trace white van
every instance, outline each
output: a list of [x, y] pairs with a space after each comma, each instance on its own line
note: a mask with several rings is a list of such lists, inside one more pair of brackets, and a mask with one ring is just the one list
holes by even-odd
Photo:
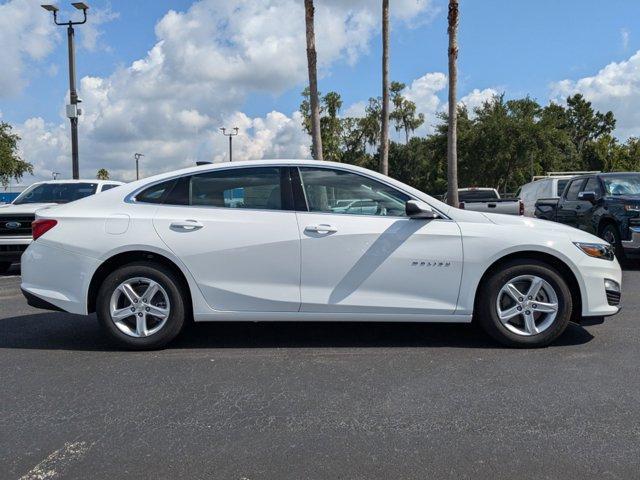
[[550, 172], [545, 176], [534, 177], [533, 181], [522, 186], [516, 196], [520, 199], [524, 206], [524, 216], [534, 217], [536, 201], [542, 198], [559, 198], [562, 194], [565, 187], [569, 180], [575, 176], [590, 173], [600, 173], [598, 172]]

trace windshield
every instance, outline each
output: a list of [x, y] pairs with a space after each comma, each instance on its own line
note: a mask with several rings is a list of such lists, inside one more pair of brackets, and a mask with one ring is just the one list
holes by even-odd
[[629, 175], [611, 176], [607, 175], [602, 177], [605, 187], [606, 193], [609, 195], [640, 195], [640, 175]]
[[43, 184], [37, 184], [32, 186], [19, 195], [13, 203], [17, 205], [33, 203], [54, 203], [61, 204], [70, 202], [95, 194], [97, 187], [97, 183], [45, 183]]

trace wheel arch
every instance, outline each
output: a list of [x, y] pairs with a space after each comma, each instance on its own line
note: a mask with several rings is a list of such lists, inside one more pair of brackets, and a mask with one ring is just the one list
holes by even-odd
[[191, 289], [187, 278], [182, 270], [176, 263], [166, 256], [159, 253], [145, 250], [131, 250], [115, 254], [103, 261], [93, 274], [89, 286], [87, 294], [87, 313], [93, 313], [96, 309], [96, 300], [98, 291], [103, 282], [109, 274], [118, 268], [131, 263], [142, 261], [154, 262], [162, 265], [168, 268], [175, 274], [183, 289], [187, 298], [185, 303], [190, 314], [192, 313], [193, 303]]
[[503, 256], [494, 261], [485, 271], [481, 277], [475, 292], [474, 303], [474, 311], [477, 311], [476, 304], [478, 300], [480, 290], [479, 286], [492, 274], [506, 264], [515, 260], [536, 260], [547, 264], [557, 270], [567, 282], [572, 296], [572, 301], [574, 306], [572, 314], [572, 321], [578, 323], [582, 315], [582, 288], [575, 274], [570, 266], [563, 260], [549, 253], [531, 250], [514, 252]]
[[620, 228], [619, 230], [618, 222], [613, 217], [609, 216], [602, 216], [599, 221], [597, 228], [597, 232], [598, 236], [600, 236], [606, 226], [610, 225], [614, 225], [618, 230], [618, 234], [621, 235]]

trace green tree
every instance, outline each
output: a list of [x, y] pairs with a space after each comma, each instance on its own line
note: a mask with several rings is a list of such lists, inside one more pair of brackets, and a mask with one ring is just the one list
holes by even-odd
[[407, 86], [403, 83], [393, 81], [390, 88], [391, 94], [391, 98], [394, 108], [390, 115], [391, 120], [394, 120], [396, 131], [404, 130], [405, 134], [405, 143], [408, 144], [410, 135], [412, 133], [424, 123], [424, 114], [416, 114], [416, 107], [415, 103], [405, 98], [401, 93]]
[[11, 180], [19, 181], [25, 173], [33, 173], [33, 166], [29, 163], [25, 161], [19, 156], [18, 149], [18, 143], [20, 140], [20, 136], [12, 132], [12, 127], [8, 123], [0, 122], [0, 184], [6, 188]]
[[98, 170], [96, 178], [99, 180], [109, 180], [110, 176], [108, 170], [102, 168]]

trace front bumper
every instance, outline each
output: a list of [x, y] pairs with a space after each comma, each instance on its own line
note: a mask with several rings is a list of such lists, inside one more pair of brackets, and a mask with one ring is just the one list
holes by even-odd
[[19, 261], [21, 256], [28, 246], [32, 241], [32, 237], [14, 237], [9, 236], [5, 237], [0, 237], [0, 262], [15, 262]]
[[621, 241], [622, 246], [625, 250], [634, 251], [639, 251], [640, 247], [640, 226], [633, 226], [629, 228], [631, 239], [629, 240], [625, 240]]
[[620, 291], [622, 283], [622, 272], [619, 264], [617, 260], [610, 261], [589, 257], [585, 255], [582, 260], [578, 265], [581, 274], [579, 280], [581, 284], [582, 296], [582, 317], [596, 317], [600, 316], [604, 317], [614, 315], [620, 311], [619, 298], [614, 299], [613, 291], [607, 289], [605, 286], [605, 280], [613, 281], [617, 286], [618, 296]]

